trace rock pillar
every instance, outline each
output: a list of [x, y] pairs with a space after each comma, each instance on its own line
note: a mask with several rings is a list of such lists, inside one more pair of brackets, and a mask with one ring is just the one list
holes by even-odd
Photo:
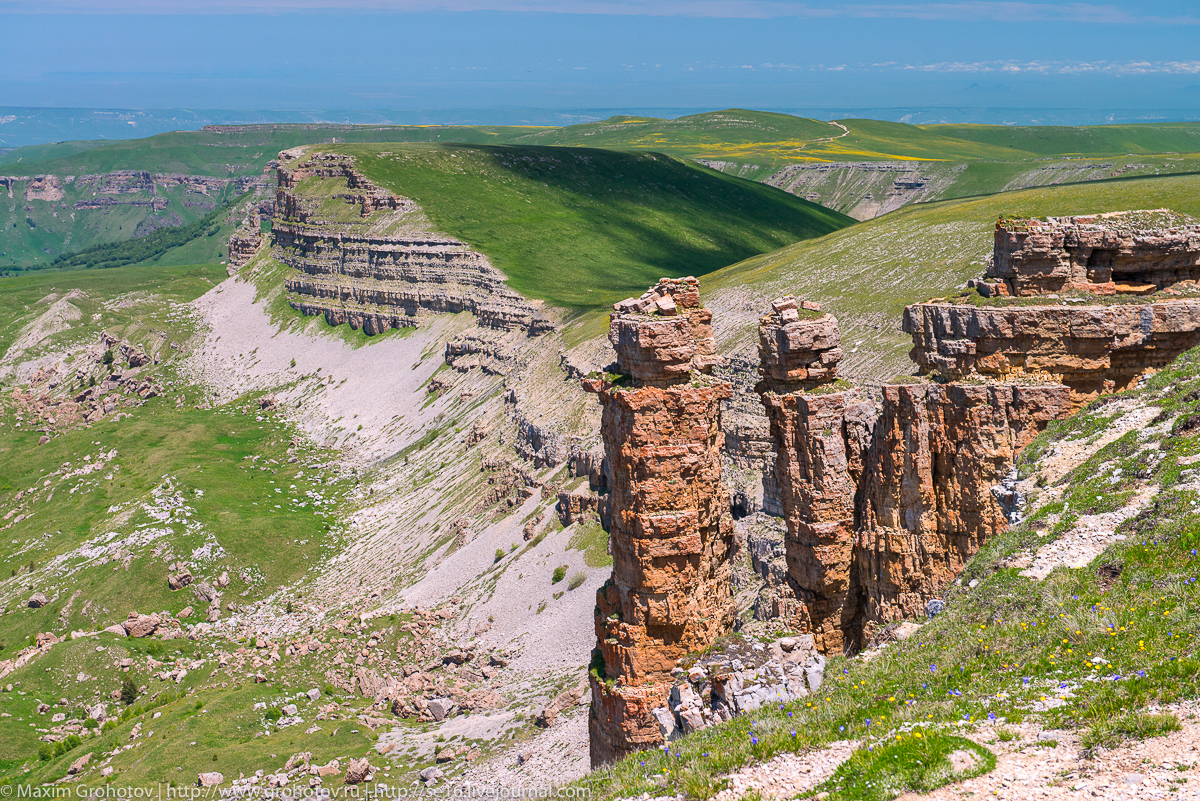
[[874, 402], [848, 384], [842, 392], [834, 382], [842, 354], [837, 320], [815, 304], [786, 297], [774, 301], [772, 313], [760, 319], [759, 348], [763, 379], [757, 388], [767, 413], [776, 449], [774, 472], [787, 526], [785, 548], [789, 588], [795, 599], [789, 608], [778, 610], [791, 628], [812, 633], [816, 647], [824, 653], [839, 653], [851, 647], [858, 606], [857, 574], [852, 570], [856, 519], [856, 496], [875, 411]]
[[609, 335], [617, 351], [619, 374], [587, 379], [584, 386], [600, 395], [603, 406], [603, 439], [611, 473], [613, 575], [598, 592], [595, 622], [598, 644], [591, 670], [590, 746], [592, 765], [599, 766], [632, 751], [659, 745], [664, 741], [653, 710], [666, 706], [674, 667], [683, 655], [705, 648], [733, 625], [730, 555], [733, 541], [728, 495], [721, 483], [720, 400], [730, 397], [730, 384], [712, 379], [710, 369], [717, 361], [708, 311], [700, 305], [697, 279], [663, 280], [643, 297], [616, 304]]

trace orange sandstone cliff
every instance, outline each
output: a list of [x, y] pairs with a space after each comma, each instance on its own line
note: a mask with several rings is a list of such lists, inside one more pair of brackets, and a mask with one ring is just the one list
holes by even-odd
[[598, 591], [595, 622], [598, 644], [592, 667], [590, 733], [592, 764], [601, 765], [634, 750], [660, 745], [663, 738], [653, 710], [665, 707], [672, 684], [672, 670], [683, 655], [705, 648], [733, 625], [730, 553], [734, 541], [727, 494], [721, 482], [720, 401], [730, 396], [730, 385], [708, 375], [716, 359], [709, 311], [700, 305], [697, 280], [663, 280], [643, 297], [617, 304], [609, 333], [617, 354], [619, 375], [585, 380], [586, 388], [599, 393], [603, 408], [602, 435], [611, 472], [611, 540], [614, 563], [612, 578]]

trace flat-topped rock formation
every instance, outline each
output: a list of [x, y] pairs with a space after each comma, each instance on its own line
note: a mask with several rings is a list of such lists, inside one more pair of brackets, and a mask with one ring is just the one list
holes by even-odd
[[653, 711], [666, 706], [677, 661], [686, 654], [703, 649], [732, 626], [731, 571], [732, 524], [721, 476], [720, 400], [730, 396], [730, 385], [708, 375], [715, 360], [709, 312], [700, 305], [696, 279], [663, 280], [643, 299], [618, 303], [609, 328], [620, 366], [629, 371], [613, 381], [610, 377], [585, 379], [585, 387], [599, 394], [603, 407], [602, 433], [612, 481], [610, 489], [613, 575], [597, 593], [596, 626], [598, 645], [591, 672], [592, 705], [589, 723], [592, 765], [601, 765], [634, 750], [660, 745], [664, 737]]
[[273, 257], [292, 269], [284, 282], [292, 306], [309, 315], [323, 314], [331, 325], [346, 323], [372, 334], [393, 328], [418, 326], [423, 313], [472, 311], [483, 326], [507, 330], [525, 330], [533, 335], [553, 329], [553, 322], [540, 302], [527, 300], [504, 283], [505, 277], [480, 253], [453, 237], [431, 231], [415, 203], [373, 184], [353, 168], [353, 158], [340, 154], [318, 153], [310, 155], [301, 149], [280, 153], [277, 196], [271, 236]]
[[1200, 227], [1167, 210], [1036, 220], [1001, 219], [996, 225], [994, 253], [985, 278], [970, 284], [983, 298], [970, 296], [908, 306], [902, 328], [913, 337], [912, 357], [923, 371], [946, 381], [980, 377], [999, 380], [1030, 379], [1066, 383], [1079, 404], [1102, 392], [1123, 390], [1200, 342]]
[[[922, 614], [928, 601], [939, 596], [983, 543], [1007, 526], [1005, 496], [995, 491], [1011, 472], [1017, 453], [1051, 420], [1066, 416], [1071, 411], [1070, 390], [1061, 384], [1024, 385], [1004, 384], [920, 384], [884, 386], [877, 396], [854, 386], [838, 392], [830, 370], [818, 373], [819, 381], [803, 368], [782, 369], [779, 351], [770, 347], [786, 324], [783, 315], [796, 307], [793, 298], [775, 300], [772, 313], [760, 319], [762, 381], [758, 387], [776, 445], [775, 476], [787, 525], [785, 551], [790, 598], [782, 591], [782, 615], [794, 629], [810, 632], [822, 653], [835, 653], [859, 648], [866, 625]], [[827, 317], [808, 321], [808, 329], [820, 331], [825, 354], [840, 353], [837, 320]], [[800, 353], [813, 354], [814, 348], [804, 344]], [[811, 354], [799, 358], [817, 362]]]
[[1146, 293], [1200, 278], [1200, 225], [1192, 224], [1172, 212], [1160, 210], [1042, 219], [1000, 219], [995, 228], [994, 254], [979, 288], [982, 294], [1024, 297], [1069, 291], [1099, 294]]

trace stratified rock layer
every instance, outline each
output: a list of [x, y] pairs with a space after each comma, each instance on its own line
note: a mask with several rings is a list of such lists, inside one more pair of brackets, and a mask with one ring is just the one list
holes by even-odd
[[251, 213], [244, 221], [242, 225], [230, 235], [228, 246], [228, 272], [231, 274], [245, 265], [252, 259], [263, 242], [260, 217], [257, 213]]
[[906, 307], [902, 328], [913, 337], [914, 346], [911, 355], [923, 372], [934, 372], [943, 380], [959, 380], [975, 374], [1000, 379], [1029, 376], [1067, 384], [1081, 399], [1106, 391], [1119, 391], [1135, 384], [1142, 375], [1160, 369], [1200, 342], [1200, 300], [1177, 300], [1153, 303], [1100, 306], [1058, 305], [981, 307], [946, 303], [924, 303]]
[[844, 355], [840, 345], [840, 336], [837, 319], [830, 314], [821, 314], [821, 305], [787, 296], [773, 301], [773, 313], [762, 319], [759, 330], [759, 352], [763, 377], [770, 381], [823, 383], [836, 379], [837, 367]]
[[[323, 314], [331, 325], [347, 323], [372, 335], [391, 328], [418, 326], [422, 313], [471, 311], [482, 326], [539, 333], [554, 327], [540, 303], [527, 300], [504, 283], [505, 277], [489, 263], [486, 257], [453, 237], [424, 230], [417, 206], [410, 199], [393, 195], [357, 173], [348, 155], [296, 151], [281, 152], [278, 170], [279, 186], [271, 235], [273, 256], [293, 270], [284, 281], [291, 305], [309, 315]], [[314, 180], [329, 184], [321, 191], [312, 190]], [[347, 215], [346, 205], [360, 207]]]
[[662, 282], [651, 291], [660, 297], [652, 311], [618, 305], [610, 326], [619, 361], [633, 376], [614, 383], [590, 378], [585, 386], [599, 393], [604, 408], [602, 433], [611, 474], [611, 537], [614, 563], [612, 578], [597, 592], [596, 629], [599, 647], [593, 664], [590, 727], [592, 764], [601, 765], [629, 752], [662, 743], [662, 733], [652, 710], [665, 706], [678, 658], [706, 647], [732, 626], [731, 573], [732, 522], [728, 514], [728, 496], [721, 483], [720, 401], [730, 395], [730, 384], [713, 380], [706, 372], [714, 362], [709, 314], [700, 306], [696, 279]]

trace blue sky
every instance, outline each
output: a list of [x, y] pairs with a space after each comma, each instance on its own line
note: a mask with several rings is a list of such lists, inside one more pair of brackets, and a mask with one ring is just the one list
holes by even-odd
[[413, 109], [515, 107], [555, 108], [952, 106], [1122, 108], [1200, 108], [1200, 8], [1189, 2], [1087, 4], [1042, 2], [844, 3], [777, 0], [416, 0], [245, 0], [0, 0], [0, 106]]

